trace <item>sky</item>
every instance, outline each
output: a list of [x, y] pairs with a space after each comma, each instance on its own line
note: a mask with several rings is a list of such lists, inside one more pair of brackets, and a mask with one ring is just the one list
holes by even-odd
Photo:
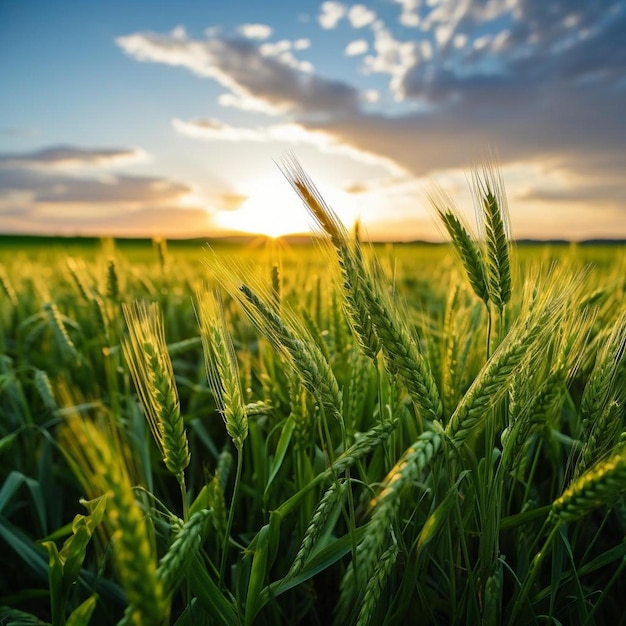
[[494, 159], [502, 171], [514, 238], [571, 239], [626, 238], [626, 1], [582, 0], [373, 0], [360, 3], [274, 0], [130, 1], [0, 0], [0, 232], [73, 235], [207, 237], [247, 231], [275, 236], [309, 229], [307, 214], [280, 170], [284, 160], [296, 157], [347, 226], [360, 219], [361, 230], [372, 239], [435, 240], [444, 237], [428, 200], [434, 189], [444, 189], [471, 222], [475, 210], [470, 191], [473, 170]]

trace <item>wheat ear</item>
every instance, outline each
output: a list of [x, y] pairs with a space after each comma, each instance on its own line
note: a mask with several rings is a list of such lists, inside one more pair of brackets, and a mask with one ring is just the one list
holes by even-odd
[[5, 294], [11, 304], [13, 308], [17, 308], [19, 301], [15, 290], [8, 276], [4, 267], [0, 265], [0, 287]]
[[334, 475], [338, 475], [344, 472], [351, 467], [359, 460], [363, 458], [391, 436], [400, 423], [400, 418], [395, 416], [380, 424], [378, 424], [366, 432], [358, 434], [355, 438], [355, 442], [336, 458], [332, 466], [325, 471], [325, 477], [329, 478]]
[[128, 456], [120, 442], [93, 423], [75, 416], [62, 431], [65, 448], [79, 471], [79, 480], [88, 485], [90, 492], [105, 495], [107, 499], [104, 519], [114, 547], [116, 569], [125, 591], [129, 605], [126, 622], [133, 624], [162, 624], [166, 619], [168, 613], [163, 586], [157, 575], [156, 558], [149, 536], [149, 531], [143, 510], [135, 500], [127, 467], [123, 460]]
[[162, 584], [166, 595], [172, 594], [180, 583], [184, 574], [194, 555], [198, 550], [202, 542], [202, 538], [212, 513], [211, 509], [204, 509], [193, 514], [186, 523], [181, 526], [167, 552], [160, 560], [156, 574]]
[[285, 166], [284, 173], [305, 204], [311, 215], [328, 236], [337, 253], [343, 278], [349, 317], [360, 344], [366, 354], [373, 359], [381, 346], [393, 370], [400, 372], [411, 396], [426, 418], [437, 419], [441, 416], [441, 401], [437, 387], [427, 362], [407, 326], [390, 305], [378, 283], [364, 265], [359, 241], [350, 249], [346, 230], [333, 210], [323, 200], [319, 192], [298, 163], [294, 161]]
[[626, 491], [626, 448], [623, 444], [618, 446], [617, 451], [608, 458], [595, 464], [571, 484], [558, 499], [553, 502], [550, 517], [561, 522], [567, 522], [577, 520], [593, 509], [606, 504], [610, 504]]
[[372, 620], [373, 614], [384, 589], [385, 585], [397, 558], [399, 551], [399, 546], [395, 543], [381, 555], [373, 575], [368, 581], [363, 599], [356, 622], [356, 626], [368, 626]]
[[506, 392], [511, 381], [520, 374], [522, 365], [529, 362], [541, 347], [540, 340], [548, 336], [553, 328], [557, 327], [562, 315], [563, 307], [570, 292], [574, 292], [576, 285], [566, 285], [560, 295], [552, 300], [542, 299], [535, 303], [533, 308], [527, 315], [522, 315], [519, 321], [511, 330], [481, 370], [453, 413], [446, 427], [446, 434], [457, 447], [463, 444], [470, 434], [476, 431], [478, 425], [488, 415], [488, 411]]
[[267, 304], [246, 284], [242, 284], [239, 289], [240, 300], [249, 316], [259, 329], [270, 341], [278, 351], [286, 355], [299, 375], [305, 388], [320, 401], [328, 415], [335, 417], [338, 421], [343, 422], [341, 409], [342, 405], [342, 396], [335, 376], [320, 350], [313, 342], [306, 341], [306, 335], [302, 338], [305, 329], [298, 328], [298, 334], [284, 323], [281, 317], [275, 314]]
[[297, 575], [301, 570], [319, 538], [330, 514], [336, 505], [341, 500], [346, 488], [346, 483], [334, 482], [327, 490], [316, 507], [309, 523], [305, 531], [304, 536], [297, 554], [289, 571], [286, 577], [292, 577]]
[[386, 477], [379, 493], [372, 501], [373, 513], [366, 533], [356, 549], [356, 566], [353, 564], [347, 569], [341, 584], [341, 593], [339, 603], [339, 615], [343, 615], [351, 604], [355, 596], [359, 591], [359, 584], [370, 579], [388, 542], [392, 525], [402, 502], [401, 496], [405, 488], [420, 477], [440, 448], [441, 444], [441, 435], [432, 431], [425, 431], [418, 438], [405, 452]]
[[429, 196], [430, 203], [438, 214], [452, 241], [455, 251], [462, 263], [474, 293], [486, 304], [489, 302], [489, 293], [487, 286], [486, 270], [481, 250], [470, 231], [461, 218], [451, 199], [441, 190], [438, 190]]
[[350, 242], [349, 233], [336, 214], [326, 203], [312, 181], [295, 159], [283, 162], [282, 172], [301, 199], [310, 215], [330, 239], [331, 244], [335, 250], [339, 265], [344, 292], [346, 313], [353, 333], [364, 354], [374, 361], [380, 349], [380, 344], [375, 331], [367, 303], [367, 296], [360, 287], [360, 282], [364, 272], [363, 257], [359, 241]]
[[218, 409], [224, 420], [229, 436], [240, 451], [248, 434], [248, 418], [243, 398], [237, 360], [226, 323], [223, 306], [219, 293], [208, 291], [198, 293], [196, 310], [199, 319], [206, 369], [210, 386]]
[[73, 359], [79, 359], [79, 354], [74, 343], [70, 337], [65, 326], [65, 321], [57, 306], [52, 302], [46, 302], [43, 306], [44, 311], [48, 319], [48, 323], [52, 330], [54, 336], [60, 348], [62, 353]]
[[626, 386], [622, 382], [626, 376], [626, 313], [622, 313], [615, 322], [604, 345], [600, 351], [581, 400], [581, 417], [582, 427], [581, 440], [585, 443], [581, 457], [576, 467], [575, 475], [580, 475], [591, 463], [593, 459], [597, 459], [615, 444], [622, 424], [621, 416], [626, 398]]
[[501, 311], [511, 298], [511, 271], [509, 247], [510, 229], [508, 213], [502, 176], [493, 165], [487, 165], [474, 175], [474, 189], [478, 204], [482, 207], [482, 211], [478, 211], [479, 219], [485, 239], [487, 285], [490, 299], [497, 307]]
[[131, 304], [123, 303], [123, 311], [130, 336], [122, 342], [123, 351], [149, 423], [153, 436], [168, 470], [177, 477], [182, 484], [184, 471], [190, 460], [188, 444], [170, 357], [166, 347], [163, 319], [158, 305], [135, 301]]

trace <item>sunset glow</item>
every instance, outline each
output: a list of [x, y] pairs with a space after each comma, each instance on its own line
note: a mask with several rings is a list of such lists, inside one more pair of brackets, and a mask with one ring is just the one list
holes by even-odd
[[270, 179], [269, 182], [259, 181], [249, 187], [249, 196], [238, 209], [218, 212], [216, 219], [218, 224], [226, 230], [234, 230], [248, 233], [265, 235], [274, 238], [289, 234], [304, 233], [310, 230], [305, 211], [296, 195], [285, 180], [274, 181]]

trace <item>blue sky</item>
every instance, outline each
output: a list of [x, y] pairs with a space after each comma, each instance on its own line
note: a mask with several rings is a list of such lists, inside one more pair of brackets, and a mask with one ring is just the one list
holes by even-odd
[[275, 163], [294, 153], [347, 224], [358, 218], [373, 238], [434, 239], [441, 237], [426, 198], [434, 183], [443, 186], [469, 216], [474, 212], [467, 182], [472, 168], [495, 152], [506, 184], [513, 234], [517, 237], [554, 238], [626, 237], [626, 121], [626, 3], [595, 0], [382, 0], [367, 2], [195, 2], [0, 0], [0, 232], [130, 235], [203, 236], [240, 230], [278, 234], [307, 229], [306, 215]]

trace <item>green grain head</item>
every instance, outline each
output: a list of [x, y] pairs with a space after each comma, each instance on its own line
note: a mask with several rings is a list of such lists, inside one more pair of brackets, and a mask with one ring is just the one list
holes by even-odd
[[123, 304], [123, 310], [129, 334], [122, 344], [124, 354], [150, 426], [153, 436], [168, 470], [180, 480], [190, 460], [190, 454], [171, 361], [166, 345], [163, 320], [158, 304], [135, 301], [130, 304]]

